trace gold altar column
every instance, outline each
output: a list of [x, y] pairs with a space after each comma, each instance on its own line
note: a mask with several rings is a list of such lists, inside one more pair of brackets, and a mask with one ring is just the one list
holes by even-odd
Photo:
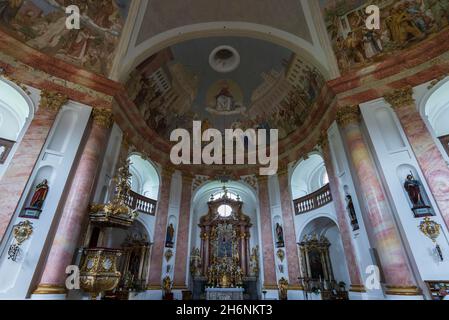
[[68, 100], [67, 96], [56, 92], [51, 92], [44, 90], [41, 93], [41, 98], [38, 110], [32, 115], [33, 119], [30, 124], [17, 149], [10, 164], [0, 182], [0, 207], [2, 208], [0, 212], [0, 240], [2, 239], [20, 200], [30, 177], [50, 131], [61, 108]]
[[365, 200], [365, 207], [367, 211], [367, 220], [369, 221], [378, 254], [385, 278], [386, 286], [386, 294], [391, 295], [421, 295], [417, 286], [397, 229], [394, 220], [393, 213], [390, 207], [377, 173], [376, 168], [363, 137], [360, 124], [361, 116], [359, 106], [347, 106], [342, 108], [338, 111], [337, 118], [337, 122], [343, 129], [347, 146], [358, 180], [363, 197]]
[[160, 195], [157, 209], [153, 243], [150, 261], [148, 290], [160, 290], [162, 287], [162, 272], [163, 258], [165, 246], [166, 232], [168, 217], [169, 202], [172, 176], [174, 171], [170, 166], [162, 170], [161, 178]]
[[392, 107], [395, 111], [400, 121], [429, 187], [442, 215], [447, 227], [449, 227], [449, 169], [441, 153], [437, 147], [426, 125], [418, 111], [413, 96], [413, 87], [405, 87], [407, 88], [392, 91], [386, 94], [384, 98]]
[[263, 274], [263, 288], [268, 289], [277, 288], [276, 270], [274, 258], [274, 251], [273, 228], [269, 203], [268, 182], [268, 177], [265, 176], [258, 179], [258, 184], [260, 211], [260, 219], [262, 243]]
[[344, 201], [344, 196], [343, 191], [336, 176], [335, 169], [332, 160], [327, 134], [324, 132], [320, 138], [319, 144], [322, 150], [323, 157], [328, 174], [329, 181], [329, 185], [337, 215], [337, 220], [342, 240], [345, 257], [351, 282], [350, 291], [357, 292], [365, 292], [365, 288], [361, 276], [359, 263], [352, 239], [350, 224], [348, 220], [348, 215]]

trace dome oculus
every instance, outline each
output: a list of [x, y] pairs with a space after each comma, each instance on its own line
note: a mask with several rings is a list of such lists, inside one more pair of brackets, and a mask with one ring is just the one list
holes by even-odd
[[237, 69], [240, 64], [240, 55], [233, 47], [224, 45], [225, 46], [220, 46], [214, 49], [211, 53], [209, 59], [210, 66], [216, 71], [222, 73], [228, 73], [233, 71]]

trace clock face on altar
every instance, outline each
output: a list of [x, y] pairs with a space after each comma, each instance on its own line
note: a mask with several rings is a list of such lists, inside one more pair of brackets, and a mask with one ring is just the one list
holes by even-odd
[[221, 205], [217, 210], [220, 217], [226, 218], [230, 217], [232, 213], [232, 209], [231, 206], [227, 205]]

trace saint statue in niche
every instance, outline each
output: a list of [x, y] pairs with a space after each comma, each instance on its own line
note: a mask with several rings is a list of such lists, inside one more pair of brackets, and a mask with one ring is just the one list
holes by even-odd
[[353, 226], [353, 231], [355, 231], [359, 230], [359, 226], [357, 217], [355, 209], [351, 195], [347, 194], [349, 195], [346, 195], [347, 209], [351, 222], [352, 228]]
[[413, 206], [412, 211], [414, 212], [415, 218], [419, 218], [424, 217], [433, 216], [432, 212], [431, 207], [426, 204], [424, 199], [421, 187], [422, 187], [421, 183], [416, 179], [411, 172], [407, 177], [404, 183], [404, 188], [406, 191]]
[[277, 248], [281, 248], [285, 247], [284, 236], [283, 228], [278, 222], [275, 229], [276, 233], [277, 243], [276, 241]]
[[25, 211], [20, 217], [24, 218], [39, 219], [45, 201], [47, 197], [49, 191], [48, 180], [44, 179], [42, 182], [35, 187], [35, 191], [28, 207], [25, 208]]
[[172, 223], [167, 227], [166, 240], [166, 248], [173, 248], [174, 244], [174, 232], [175, 232], [173, 224]]

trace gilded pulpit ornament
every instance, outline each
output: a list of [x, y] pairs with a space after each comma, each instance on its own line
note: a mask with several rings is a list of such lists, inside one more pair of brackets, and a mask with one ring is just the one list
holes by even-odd
[[345, 126], [349, 124], [354, 122], [357, 123], [360, 121], [361, 114], [360, 109], [358, 105], [350, 105], [348, 106], [340, 107], [337, 112], [336, 119], [337, 123], [342, 126]]
[[130, 165], [130, 160], [127, 160], [122, 167], [118, 170], [118, 174], [114, 181], [116, 185], [116, 191], [113, 199], [107, 204], [91, 204], [91, 213], [90, 218], [93, 223], [105, 224], [109, 226], [117, 226], [130, 227], [138, 215], [138, 211], [133, 209], [128, 205], [130, 200], [130, 192], [131, 188], [130, 183], [131, 174], [129, 169]]
[[413, 88], [410, 86], [404, 88], [391, 91], [385, 94], [384, 98], [386, 102], [390, 104], [393, 108], [398, 108], [410, 105], [414, 105], [415, 101], [413, 97]]
[[50, 91], [44, 89], [43, 91], [42, 89], [40, 96], [41, 98], [40, 103], [40, 107], [55, 112], [59, 111], [62, 106], [68, 102], [68, 98], [67, 96], [63, 94], [58, 92]]
[[420, 224], [419, 228], [422, 233], [432, 240], [432, 242], [436, 244], [435, 248], [440, 260], [444, 262], [444, 258], [440, 247], [437, 242], [437, 238], [440, 236], [441, 230], [441, 225], [427, 217], [426, 217]]
[[111, 110], [110, 109], [100, 108], [94, 108], [92, 112], [93, 119], [95, 123], [96, 123], [100, 126], [107, 129], [111, 128], [111, 127], [113, 123], [113, 115]]
[[80, 271], [80, 286], [85, 292], [90, 293], [94, 300], [101, 292], [111, 291], [115, 289], [118, 285], [122, 274], [117, 269], [117, 263], [119, 258], [122, 254], [121, 250], [107, 249], [84, 249]]
[[279, 293], [279, 299], [282, 300], [288, 300], [288, 293], [289, 283], [285, 278], [281, 278], [279, 281], [278, 285]]

